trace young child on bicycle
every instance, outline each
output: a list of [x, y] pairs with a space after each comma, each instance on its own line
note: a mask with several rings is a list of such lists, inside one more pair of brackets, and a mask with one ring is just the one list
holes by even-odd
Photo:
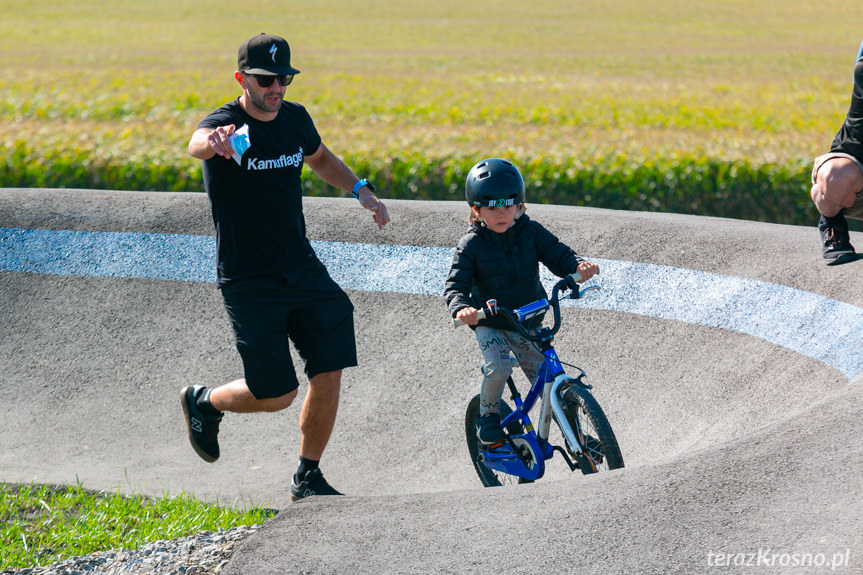
[[[446, 282], [444, 296], [452, 316], [473, 328], [483, 357], [480, 414], [476, 424], [478, 441], [488, 446], [505, 441], [500, 415], [500, 402], [505, 384], [512, 371], [510, 351], [514, 354], [528, 379], [533, 382], [544, 359], [538, 347], [513, 330], [502, 316], [494, 315], [478, 320], [478, 312], [488, 300], [495, 299], [500, 306], [515, 309], [537, 300], [548, 297], [539, 279], [539, 262], [543, 263], [550, 271], [562, 278], [578, 271], [585, 281], [599, 272], [598, 266], [583, 259], [550, 232], [525, 214], [525, 185], [520, 171], [510, 162], [500, 159], [486, 159], [474, 165], [467, 176], [465, 196], [470, 208], [470, 227], [458, 244]], [[540, 325], [542, 318], [536, 317], [528, 321], [525, 327], [534, 328]]]

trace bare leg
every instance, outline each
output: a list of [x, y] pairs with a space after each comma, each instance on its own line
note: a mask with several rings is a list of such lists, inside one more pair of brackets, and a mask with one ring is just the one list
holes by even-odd
[[863, 190], [863, 174], [855, 163], [847, 158], [837, 157], [827, 161], [819, 168], [810, 193], [812, 199], [821, 214], [828, 218], [836, 216], [844, 208], [850, 207], [854, 204], [857, 193]]
[[301, 434], [300, 450], [299, 455], [310, 460], [320, 461], [333, 430], [338, 409], [340, 382], [342, 370], [318, 374], [310, 379], [309, 386], [301, 411], [299, 422]]
[[279, 397], [259, 400], [254, 397], [248, 388], [244, 379], [239, 379], [211, 390], [209, 400], [216, 410], [244, 413], [263, 412], [272, 412], [284, 409], [291, 405], [298, 392], [295, 390]]

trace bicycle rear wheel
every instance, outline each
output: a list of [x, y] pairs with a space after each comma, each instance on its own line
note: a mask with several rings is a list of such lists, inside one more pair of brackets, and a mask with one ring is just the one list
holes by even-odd
[[[484, 486], [491, 487], [519, 483], [530, 483], [533, 481], [488, 468], [478, 460], [480, 448], [476, 434], [476, 423], [480, 410], [480, 396], [476, 395], [469, 403], [465, 419], [465, 430], [467, 445], [474, 468]], [[508, 433], [512, 435], [523, 433], [523, 426], [516, 421], [507, 426]], [[500, 412], [502, 420], [513, 411], [506, 402], [501, 399], [500, 406]]]
[[584, 438], [583, 453], [579, 455], [573, 454], [583, 474], [591, 474], [600, 471], [624, 468], [624, 462], [614, 433], [602, 409], [596, 400], [588, 390], [573, 384], [564, 394], [563, 408], [570, 426], [574, 432]]

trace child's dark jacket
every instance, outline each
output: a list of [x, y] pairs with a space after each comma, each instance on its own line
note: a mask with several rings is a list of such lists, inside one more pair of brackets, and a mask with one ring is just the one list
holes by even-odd
[[[576, 271], [578, 264], [584, 260], [540, 224], [532, 220], [526, 215], [522, 215], [504, 234], [498, 234], [479, 224], [472, 224], [457, 246], [445, 285], [444, 296], [452, 317], [463, 307], [482, 308], [488, 299], [496, 299], [499, 306], [514, 309], [537, 300], [548, 297], [539, 279], [539, 262], [543, 263], [555, 275], [563, 277]], [[480, 320], [479, 325], [500, 329], [512, 329], [511, 325], [500, 315]]]

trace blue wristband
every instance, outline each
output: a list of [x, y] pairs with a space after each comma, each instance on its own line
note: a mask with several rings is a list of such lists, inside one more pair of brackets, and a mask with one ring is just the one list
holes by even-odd
[[358, 199], [359, 190], [364, 186], [368, 186], [371, 191], [374, 191], [374, 188], [370, 182], [366, 178], [362, 178], [353, 185], [352, 192], [353, 196]]

